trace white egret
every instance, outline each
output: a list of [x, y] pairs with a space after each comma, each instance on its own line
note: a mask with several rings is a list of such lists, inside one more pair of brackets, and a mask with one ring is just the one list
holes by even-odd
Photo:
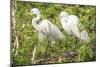
[[[35, 29], [36, 30], [38, 34], [39, 40], [42, 40], [46, 38], [48, 41], [48, 46], [52, 44], [49, 43], [53, 40], [57, 40], [55, 39], [60, 40], [64, 40], [65, 38], [65, 37], [61, 31], [53, 24], [47, 19], [42, 19], [41, 21], [41, 15], [39, 9], [35, 8], [34, 7], [31, 11], [31, 13], [35, 14], [37, 16], [32, 19], [32, 24]], [[47, 49], [46, 48], [46, 50], [47, 50]]]
[[51, 40], [54, 39], [52, 40], [56, 39], [63, 40], [65, 37], [61, 31], [53, 24], [47, 19], [40, 20], [42, 19], [40, 18], [41, 16], [39, 9], [35, 8], [34, 7], [31, 11], [32, 13], [36, 15], [36, 17], [32, 19], [32, 24], [33, 26], [39, 34], [39, 39], [41, 40], [45, 38], [49, 38], [47, 39]]
[[[81, 30], [80, 29], [79, 25], [77, 24], [81, 24], [79, 22], [79, 18], [75, 15], [69, 15], [67, 12], [63, 11], [62, 11], [59, 16], [62, 26], [65, 32], [66, 31], [68, 33], [73, 35], [79, 38], [79, 39], [88, 43], [90, 40], [90, 39], [86, 30], [85, 29]], [[81, 26], [83, 27], [82, 24]]]

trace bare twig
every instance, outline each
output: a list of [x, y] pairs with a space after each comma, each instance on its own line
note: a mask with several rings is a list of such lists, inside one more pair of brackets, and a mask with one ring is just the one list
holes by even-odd
[[32, 56], [31, 60], [34, 65], [35, 62], [35, 57], [36, 51], [36, 47], [35, 45], [33, 52], [32, 51]]
[[40, 60], [35, 60], [35, 63], [40, 63], [38, 62], [46, 61], [46, 59], [38, 59]]
[[[15, 49], [18, 49], [19, 45], [19, 42], [16, 29], [16, 23], [15, 14], [17, 6], [16, 5], [16, 1], [14, 0], [12, 2], [12, 21], [13, 27], [12, 27], [14, 31], [15, 36], [15, 40], [13, 50], [12, 50], [14, 53]], [[15, 54], [17, 55], [18, 51], [16, 50]]]

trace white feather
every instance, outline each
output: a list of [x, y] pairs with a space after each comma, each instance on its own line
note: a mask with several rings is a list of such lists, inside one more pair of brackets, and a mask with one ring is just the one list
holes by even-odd
[[75, 15], [68, 15], [68, 13], [64, 11], [61, 12], [59, 18], [60, 16], [62, 26], [65, 31], [70, 34], [72, 34], [82, 40], [86, 42], [89, 42], [90, 40], [89, 36], [88, 35], [88, 34], [85, 29], [81, 31], [79, 27], [78, 26], [79, 22], [79, 18]]
[[[65, 37], [61, 31], [53, 24], [47, 19], [40, 20], [40, 11], [36, 8], [34, 8], [30, 11], [33, 12], [35, 14], [36, 14], [37, 17], [36, 17], [32, 19], [32, 23], [33, 27], [37, 30], [39, 35], [38, 34], [39, 40], [42, 40], [46, 38], [52, 40], [58, 39], [63, 40], [65, 39]], [[38, 22], [40, 23], [37, 23]]]

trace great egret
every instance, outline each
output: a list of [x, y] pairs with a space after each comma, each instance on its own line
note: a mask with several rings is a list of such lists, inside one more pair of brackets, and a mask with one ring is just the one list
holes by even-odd
[[[66, 11], [62, 11], [59, 16], [62, 26], [64, 30], [65, 31], [70, 34], [72, 34], [77, 37], [83, 41], [87, 42], [87, 44], [90, 40], [90, 39], [86, 30], [85, 29], [81, 30], [80, 29], [79, 25], [77, 24], [81, 24], [79, 22], [79, 18], [75, 15], [69, 15]], [[81, 27], [83, 27], [82, 24]]]
[[42, 40], [45, 38], [49, 38], [47, 39], [51, 40], [54, 39], [52, 40], [57, 39], [63, 40], [65, 37], [61, 31], [53, 24], [47, 19], [46, 19], [41, 20], [40, 16], [41, 17], [39, 9], [35, 8], [34, 7], [31, 11], [32, 13], [36, 15], [36, 17], [32, 19], [32, 24], [33, 26], [39, 34], [39, 39]]
[[40, 19], [41, 15], [39, 9], [35, 8], [34, 7], [31, 11], [31, 13], [35, 14], [36, 16], [36, 17], [32, 19], [32, 24], [35, 29], [38, 33], [39, 40], [42, 40], [46, 38], [48, 41], [48, 45], [50, 45], [50, 42], [53, 40], [57, 40], [55, 39], [59, 40], [57, 39], [62, 40], [66, 39], [65, 38], [65, 37], [61, 31], [53, 24], [47, 19], [42, 19], [41, 21], [41, 17]]

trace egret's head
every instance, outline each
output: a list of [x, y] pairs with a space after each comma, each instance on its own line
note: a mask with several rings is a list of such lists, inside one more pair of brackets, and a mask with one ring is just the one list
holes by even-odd
[[39, 9], [35, 8], [33, 8], [32, 10], [31, 8], [31, 13], [38, 15], [40, 15], [40, 13]]
[[59, 18], [66, 17], [68, 17], [68, 13], [64, 11], [62, 11], [59, 16]]

